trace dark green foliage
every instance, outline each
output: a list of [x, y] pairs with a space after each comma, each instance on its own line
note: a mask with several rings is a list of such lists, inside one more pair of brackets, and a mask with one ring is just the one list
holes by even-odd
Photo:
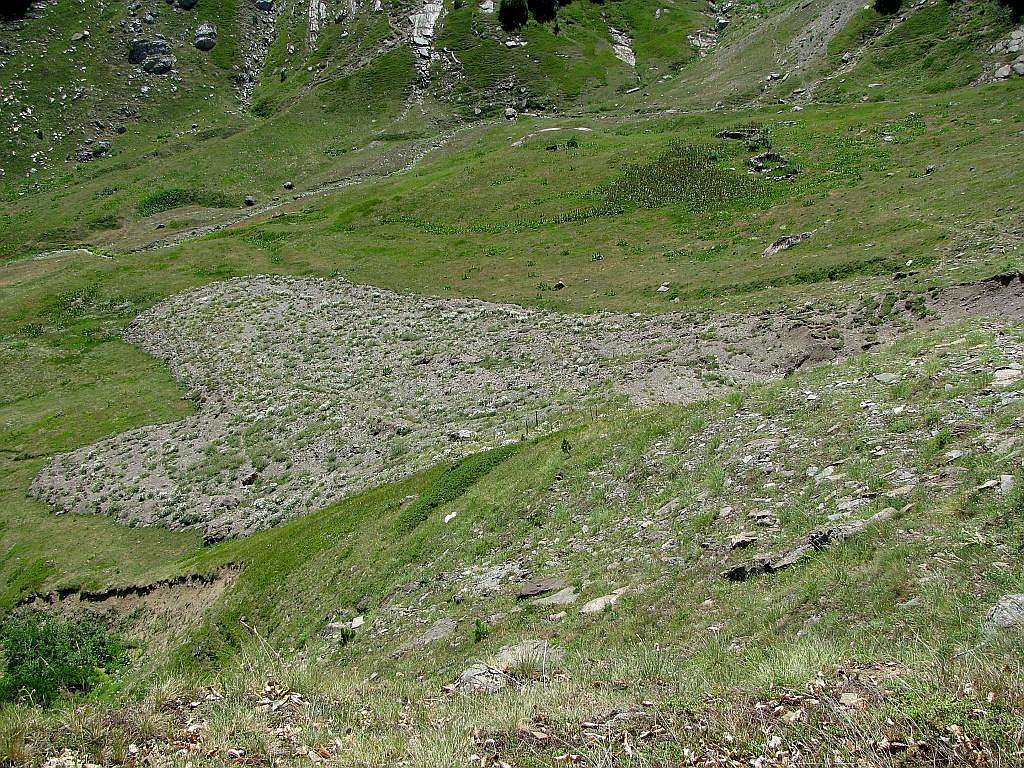
[[119, 659], [124, 651], [121, 645], [99, 622], [91, 619], [67, 620], [38, 613], [9, 617], [0, 627], [0, 646], [3, 650], [3, 675], [0, 679], [0, 701], [28, 700], [43, 705], [49, 704], [64, 693], [87, 691], [98, 682], [103, 670]]
[[0, 6], [0, 19], [16, 19], [24, 16], [31, 4], [31, 0], [5, 0]]
[[120, 222], [116, 215], [110, 214], [97, 217], [90, 220], [87, 225], [90, 230], [100, 231], [116, 229], [120, 227]]
[[535, 20], [541, 23], [549, 22], [555, 18], [558, 6], [557, 0], [527, 0], [528, 9]]
[[475, 621], [473, 631], [473, 640], [475, 644], [482, 642], [488, 636], [489, 632], [488, 626], [478, 618]]
[[526, 0], [501, 0], [498, 13], [499, 22], [503, 29], [510, 31], [519, 29], [526, 24], [529, 16], [529, 7]]
[[1001, 4], [1009, 8], [1014, 18], [1019, 20], [1024, 14], [1024, 0], [998, 0]]
[[276, 111], [276, 104], [273, 98], [266, 96], [262, 96], [252, 105], [251, 110], [254, 115], [261, 118], [270, 118]]
[[397, 526], [400, 532], [409, 532], [426, 519], [436, 509], [455, 500], [467, 492], [470, 487], [517, 451], [518, 445], [510, 445], [466, 457], [448, 469], [430, 484], [420, 495], [418, 499], [402, 512], [397, 521]]
[[879, 13], [888, 15], [896, 13], [902, 8], [902, 0], [874, 0], [873, 8]]
[[762, 180], [731, 169], [718, 167], [718, 157], [712, 148], [673, 142], [666, 151], [652, 162], [628, 165], [604, 190], [605, 199], [610, 206], [654, 208], [679, 202], [694, 211], [719, 209], [735, 204], [752, 202], [767, 198], [769, 187]]
[[138, 211], [140, 215], [147, 216], [164, 211], [188, 205], [195, 205], [207, 207], [226, 208], [236, 207], [237, 201], [223, 193], [203, 190], [173, 188], [155, 191], [141, 200], [138, 205]]

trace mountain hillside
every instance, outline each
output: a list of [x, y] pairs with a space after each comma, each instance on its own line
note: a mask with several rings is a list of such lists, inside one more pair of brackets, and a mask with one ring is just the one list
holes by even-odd
[[1024, 25], [1019, 4], [997, 0], [663, 0], [426, 0], [42, 0], [4, 5], [0, 21], [0, 765], [51, 768], [174, 766], [591, 766], [597, 767], [1016, 766], [1024, 762], [1024, 216]]

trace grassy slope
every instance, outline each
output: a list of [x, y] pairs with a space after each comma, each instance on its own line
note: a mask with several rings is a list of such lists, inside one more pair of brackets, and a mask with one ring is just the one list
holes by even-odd
[[[1000, 114], [1007, 89], [985, 89], [960, 96], [968, 116], [943, 104], [915, 103], [920, 120], [907, 121], [906, 105], [816, 108], [771, 129], [774, 144], [797, 158], [805, 170], [798, 181], [774, 193], [777, 199], [693, 215], [673, 205], [567, 224], [521, 227], [507, 236], [501, 225], [518, 217], [533, 221], [581, 204], [578, 190], [595, 190], [629, 163], [656, 157], [673, 139], [707, 143], [717, 128], [769, 117], [761, 114], [713, 118], [674, 118], [577, 135], [580, 150], [549, 152], [543, 148], [558, 134], [544, 134], [515, 149], [510, 142], [531, 130], [528, 123], [501, 127], [406, 176], [349, 190], [338, 200], [328, 200], [262, 224], [230, 231], [174, 249], [106, 258], [82, 256], [23, 262], [6, 267], [1, 325], [8, 365], [3, 372], [4, 392], [21, 393], [31, 382], [34, 398], [16, 394], [3, 402], [4, 447], [41, 456], [87, 443], [103, 434], [182, 413], [181, 407], [166, 403], [167, 376], [143, 358], [128, 368], [139, 382], [132, 411], [114, 424], [105, 420], [125, 394], [100, 372], [138, 355], [125, 348], [116, 335], [139, 311], [171, 293], [214, 279], [254, 273], [344, 274], [354, 280], [409, 290], [476, 296], [575, 310], [614, 309], [666, 310], [719, 297], [738, 303], [804, 300], [812, 294], [837, 298], [836, 283], [813, 284], [831, 272], [856, 279], [839, 290], [852, 295], [890, 283], [890, 274], [910, 261], [938, 266], [920, 273], [920, 282], [945, 282], [1020, 266], [1020, 252], [997, 245], [1014, 229], [1014, 212], [992, 202], [1019, 182], [1020, 167], [1004, 159], [1013, 155], [1014, 140]], [[760, 259], [759, 252], [780, 233], [817, 230], [811, 241], [774, 259]], [[28, 463], [10, 467], [14, 499], [32, 476]], [[50, 424], [56, 436], [35, 447], [21, 448], [40, 423]], [[11, 502], [9, 521], [22, 520], [27, 508], [38, 521], [39, 508], [21, 499]], [[881, 194], [896, 182], [886, 175], [893, 168], [902, 198], [897, 205], [882, 205]], [[737, 146], [723, 145], [724, 165], [744, 162]], [[414, 216], [413, 223], [379, 224], [385, 214]], [[36, 382], [66, 381], [59, 399]], [[22, 527], [8, 523], [7, 542], [18, 542]], [[926, 177], [920, 163], [934, 156], [937, 170]], [[666, 279], [675, 289], [666, 295], [653, 290]], [[87, 418], [63, 403], [80, 400]], [[559, 278], [569, 285], [558, 293], [547, 289]], [[887, 130], [898, 138], [891, 146], [880, 140]], [[77, 569], [68, 569], [65, 578], [84, 578]], [[437, 201], [424, 211], [421, 200]]]
[[[976, 637], [979, 611], [997, 595], [1021, 588], [1018, 551], [1020, 491], [1004, 496], [976, 489], [985, 479], [1015, 470], [1013, 452], [970, 453], [957, 463], [949, 490], [921, 487], [908, 499], [887, 496], [885, 480], [898, 451], [877, 451], [909, 433], [921, 473], [937, 472], [950, 462], [944, 453], [973, 445], [980, 436], [1005, 434], [1024, 414], [1017, 403], [946, 435], [942, 423], [961, 425], [963, 400], [987, 395], [990, 371], [1005, 361], [988, 332], [967, 327], [903, 341], [896, 349], [719, 401], [606, 416], [594, 422], [567, 424], [563, 432], [521, 445], [517, 451], [453, 480], [435, 470], [405, 482], [363, 494], [319, 513], [254, 536], [205, 549], [188, 561], [201, 570], [226, 562], [253, 563], [220, 614], [214, 613], [202, 641], [217, 644], [240, 636], [237, 616], [248, 616], [275, 645], [302, 645], [335, 613], [353, 609], [366, 598], [368, 615], [386, 617], [383, 597], [415, 584], [405, 601], [456, 617], [463, 626], [499, 614], [496, 644], [544, 625], [545, 609], [516, 610], [507, 589], [493, 598], [451, 602], [451, 575], [470, 565], [505, 561], [512, 554], [537, 574], [549, 570], [548, 560], [594, 596], [624, 584], [641, 585], [638, 601], [651, 609], [616, 611], [615, 637], [641, 635], [653, 641], [697, 631], [693, 624], [722, 624], [726, 639], [743, 638], [744, 647], [756, 646], [773, 632], [796, 633], [814, 615], [813, 635], [880, 653], [892, 644], [912, 643], [932, 627], [929, 645], [952, 647]], [[736, 524], [719, 518], [720, 508], [769, 508], [784, 498], [778, 542], [794, 542], [819, 523], [846, 492], [842, 481], [828, 494], [806, 475], [808, 467], [833, 464], [877, 497], [857, 518], [889, 505], [913, 507], [905, 516], [789, 572], [739, 585], [717, 578], [718, 563], [701, 558], [699, 541], [727, 539]], [[781, 444], [773, 453], [774, 480], [792, 470], [794, 493], [746, 474], [741, 450], [755, 451], [759, 436], [777, 436], [784, 426], [790, 445], [817, 444], [814, 455]], [[677, 571], [643, 553], [659, 547], [639, 535], [641, 521], [656, 520], [667, 502], [675, 504], [669, 539], [678, 543]], [[463, 491], [410, 526], [407, 498], [453, 482]], [[866, 428], [865, 400], [896, 411], [879, 435]], [[345, 658], [370, 660], [369, 648], [382, 641], [368, 636], [345, 648]], [[557, 629], [566, 639], [595, 630], [585, 619], [571, 617]], [[926, 560], [941, 571], [933, 578], [916, 581], [915, 569]], [[870, 377], [898, 370], [902, 383], [890, 389]], [[416, 624], [398, 620], [401, 630], [390, 642], [402, 647]], [[473, 654], [472, 637], [454, 640], [455, 656]], [[747, 614], [742, 606], [763, 603], [788, 608]], [[917, 599], [913, 613], [893, 612], [895, 602]], [[967, 349], [974, 361], [968, 374], [957, 369]], [[709, 598], [716, 608], [697, 617], [692, 610]], [[574, 551], [571, 541], [590, 542], [594, 551]], [[900, 536], [898, 531], [928, 531], [928, 537]], [[611, 492], [618, 485], [628, 490], [624, 497]], [[736, 552], [729, 560], [742, 560], [750, 553]], [[936, 565], [946, 551], [956, 556]], [[444, 515], [459, 513], [446, 525]]]
[[[1018, 454], [978, 453], [970, 447], [989, 433], [1005, 434], [1023, 415], [1019, 404], [993, 412], [952, 436], [915, 442], [914, 466], [954, 478], [948, 492], [919, 488], [905, 514], [785, 572], [737, 584], [717, 577], [718, 564], [703, 557], [701, 541], [726, 539], [735, 529], [716, 513], [723, 506], [770, 506], [783, 492], [749, 476], [733, 445], [737, 422], [788, 429], [787, 441], [820, 445], [817, 454], [783, 447], [773, 458], [779, 470], [792, 471], [797, 491], [781, 512], [781, 541], [797, 540], [824, 514], [814, 510], [824, 493], [806, 473], [809, 464], [835, 463], [849, 479], [877, 489], [893, 458], [875, 449], [908, 434], [935, 434], [966, 398], [986, 400], [990, 371], [1002, 358], [989, 332], [967, 327], [904, 341], [897, 349], [716, 402], [609, 416], [524, 445], [485, 474], [467, 472], [452, 499], [410, 530], [402, 521], [407, 496], [430, 495], [445, 479], [439, 470], [369, 493], [255, 536], [205, 549], [184, 562], [201, 571], [226, 562], [249, 563], [233, 590], [183, 648], [182, 669], [101, 739], [100, 710], [79, 709], [70, 723], [35, 712], [8, 713], [9, 722], [98, 758], [147, 733], [177, 732], [159, 711], [162, 699], [197, 684], [196, 665], [241, 649], [241, 662], [213, 679], [227, 700], [210, 704], [206, 747], [267, 753], [271, 727], [250, 698], [269, 679], [294, 687], [312, 703], [298, 726], [306, 743], [333, 749], [333, 734], [349, 733], [337, 754], [338, 763], [439, 765], [460, 762], [473, 750], [474, 728], [497, 734], [507, 757], [521, 765], [545, 765], [564, 749], [588, 752], [586, 740], [547, 745], [516, 739], [517, 728], [538, 714], [569, 731], [614, 706], [627, 709], [647, 700], [674, 729], [697, 717], [701, 729], [633, 748], [671, 762], [707, 739], [759, 753], [768, 734], [841, 753], [875, 739], [917, 739], [939, 750], [946, 725], [957, 725], [976, 748], [994, 751], [997, 764], [1011, 765], [1019, 700], [1020, 651], [982, 640], [979, 616], [998, 594], [1020, 590], [1020, 490], [1005, 496], [977, 489], [982, 480], [1017, 467]], [[548, 621], [548, 609], [516, 602], [509, 586], [492, 595], [461, 592], [463, 568], [506, 561], [512, 555], [536, 572], [559, 571], [591, 598], [626, 583], [632, 591], [607, 613]], [[569, 649], [564, 671], [519, 668], [522, 682], [494, 699], [437, 695], [466, 665], [517, 639], [540, 636]], [[881, 699], [869, 708], [834, 717], [827, 711], [840, 693], [828, 683], [816, 694], [827, 706], [792, 724], [745, 714], [753, 704], [859, 666], [891, 679], [878, 690], [861, 682], [854, 691]], [[326, 622], [355, 614], [357, 603], [369, 622], [341, 649], [315, 640]], [[404, 648], [410, 639], [444, 615], [458, 621], [453, 636], [420, 651]], [[672, 517], [670, 558], [641, 522], [662, 519], [660, 508], [671, 499], [686, 513]], [[893, 414], [879, 434], [864, 431], [866, 399]], [[276, 648], [307, 647], [306, 653], [284, 661], [253, 647], [253, 632]], [[630, 765], [622, 744], [613, 744], [604, 764]], [[898, 371], [900, 384], [887, 388], [871, 376]], [[949, 469], [943, 453], [960, 447], [969, 451]], [[859, 517], [894, 501], [882, 494]], [[739, 431], [740, 444], [757, 444], [758, 433]], [[124, 691], [151, 690], [149, 679]]]
[[[1021, 591], [1019, 553], [999, 553], [990, 544], [1019, 539], [1020, 492], [997, 500], [972, 491], [981, 479], [1012, 469], [990, 456], [973, 457], [953, 492], [921, 498], [909, 516], [778, 577], [731, 586], [701, 568], [663, 573], [657, 561], [612, 564], [635, 546], [632, 529], [617, 527], [622, 517], [643, 517], [669, 496], [720, 500], [724, 457], [696, 457], [698, 472], [671, 470], [668, 485], [630, 495], [623, 510], [589, 491], [592, 470], [631, 482], [659, 441], [684, 454], [692, 440], [744, 414], [785, 414], [800, 434], [820, 442], [841, 411], [854, 426], [861, 400], [824, 387], [828, 377], [886, 369], [918, 356], [924, 369], [942, 369], [926, 347], [954, 336], [909, 342], [893, 353], [730, 400], [568, 425], [572, 453], [561, 452], [561, 434], [529, 444], [410, 531], [398, 523], [402, 499], [438, 487], [440, 468], [249, 539], [201, 549], [195, 535], [119, 527], [99, 518], [55, 518], [23, 492], [44, 457], [137, 425], [181, 417], [189, 407], [163, 369], [118, 340], [119, 332], [141, 309], [176, 291], [221, 277], [264, 272], [334, 275], [396, 288], [506, 300], [572, 310], [664, 310], [712, 301], [740, 305], [852, 298], [886, 283], [908, 260], [925, 267], [917, 283], [954, 281], [1021, 265], [1019, 213], [1011, 195], [1020, 185], [1021, 83], [929, 95], [926, 91], [962, 84], [977, 58], [960, 59], [1006, 26], [955, 37], [946, 4], [930, 5], [874, 47], [846, 81], [828, 85], [836, 103], [793, 112], [776, 108], [632, 121], [612, 112], [613, 103], [697, 103], [715, 94], [698, 86], [710, 65], [677, 60], [683, 26], [642, 32], [653, 7], [628, 3], [594, 7], [578, 0], [563, 13], [564, 35], [531, 24], [528, 47], [514, 51], [516, 74], [554, 100], [594, 87], [613, 102], [585, 101], [588, 114], [563, 123], [594, 128], [569, 152], [565, 133], [546, 133], [513, 148], [512, 141], [555, 122], [537, 119], [471, 132], [414, 171], [291, 208], [289, 214], [166, 250], [105, 258], [82, 255], [7, 264], [0, 275], [0, 584], [0, 609], [40, 586], [125, 584], [236, 561], [253, 564], [192, 639], [189, 651], [220, 661], [251, 645], [242, 615], [279, 648], [293, 647], [315, 636], [326, 621], [367, 598], [373, 612], [396, 587], [520, 549], [543, 565], [544, 542], [578, 533], [581, 519], [609, 536], [601, 558], [567, 560], [571, 580], [596, 594], [625, 582], [644, 585], [606, 619], [569, 618], [554, 630], [537, 610], [518, 611], [507, 593], [488, 603], [454, 604], [444, 585], [423, 606], [453, 612], [461, 622], [455, 640], [434, 653], [388, 659], [368, 652], [379, 643], [363, 636], [334, 654], [345, 672], [277, 668], [266, 660], [234, 685], [217, 739], [259, 739], [258, 729], [224, 724], [244, 715], [246, 690], [261, 674], [289, 676], [312, 696], [349, 688], [375, 701], [380, 719], [357, 725], [354, 750], [381, 761], [404, 753], [407, 734], [392, 736], [397, 700], [413, 695], [414, 760], [429, 765], [464, 759], [473, 726], [513, 729], [537, 702], [569, 719], [589, 716], [601, 706], [652, 698], [677, 710], [736, 685], [749, 691], [802, 684], [818, 670], [853, 660], [899, 659], [921, 678], [907, 689], [925, 724], [931, 707], [970, 708], [955, 690], [961, 674], [1000, 686], [989, 664], [1008, 662], [1011, 690], [1020, 660], [988, 650], [951, 672], [940, 660], [978, 640], [978, 615], [1000, 592]], [[392, 150], [436, 129], [425, 117], [394, 122], [410, 83], [411, 63], [396, 52], [357, 76], [313, 88], [304, 74], [261, 88], [270, 118], [218, 116], [229, 95], [218, 71], [208, 71], [218, 95], [208, 103], [181, 98], [164, 127], [143, 123], [118, 142], [114, 156], [49, 178], [41, 193], [7, 181], [0, 228], [7, 258], [83, 240], [111, 246], [149, 230], [154, 221], [139, 221], [138, 203], [155, 188], [190, 187], [270, 198], [287, 178], [304, 187], [390, 162]], [[677, 202], [558, 224], [554, 217], [593, 205], [629, 164], [650, 164], [675, 140], [704, 145], [719, 128], [752, 122], [768, 125], [773, 145], [798, 161], [803, 173], [762, 197], [694, 212]], [[554, 635], [573, 652], [569, 678], [484, 703], [447, 705], [431, 696], [466, 664], [525, 634]], [[617, 95], [630, 81], [597, 32], [601, 11], [634, 30], [651, 97]], [[466, 107], [496, 78], [494, 51], [467, 39], [475, 9], [450, 14], [440, 39], [463, 45], [475, 76], [461, 93]], [[984, 379], [957, 381], [951, 395], [940, 380], [873, 396], [923, 406], [911, 430], [953, 407], [950, 397], [984, 386]], [[860, 453], [855, 431], [827, 447], [868, 479], [882, 475], [884, 460]], [[708, 514], [684, 520], [676, 532], [686, 542], [730, 533]], [[758, 255], [779, 234], [814, 229], [812, 240], [771, 260]], [[388, 94], [377, 117], [358, 110], [352, 94], [369, 81]], [[891, 75], [878, 103], [850, 105], [882, 68]], [[976, 724], [1002, 740], [1002, 693]], [[204, 221], [208, 212], [189, 209], [160, 216], [173, 229]], [[354, 725], [355, 698], [345, 698], [330, 723], [335, 732]], [[783, 523], [787, 538], [806, 532], [812, 517], [799, 507]], [[718, 169], [740, 168], [748, 155], [723, 143]], [[830, 398], [815, 407], [794, 397], [802, 387], [823, 387]], [[615, 679], [636, 679], [636, 685], [587, 697], [580, 692]], [[495, 613], [505, 613], [479, 645], [469, 627]], [[976, 428], [1002, 430], [1020, 414], [995, 412]], [[81, 728], [76, 734], [98, 752], [117, 742]], [[560, 472], [568, 493], [554, 508], [546, 490]], [[410, 623], [382, 644], [394, 650], [417, 631]], [[88, 223], [111, 217], [125, 224], [120, 230], [94, 230]], [[671, 646], [670, 655], [633, 640], [639, 634]], [[683, 73], [659, 86], [655, 76], [681, 64]], [[7, 713], [10, 734], [24, 728], [23, 715]], [[852, 33], [831, 48], [830, 56], [858, 43]], [[405, 676], [365, 682], [375, 668]], [[752, 58], [723, 74], [739, 82]], [[327, 37], [350, 60], [361, 53]], [[580, 57], [553, 78], [563, 56]], [[653, 290], [665, 279], [674, 286], [666, 296]], [[940, 460], [923, 445], [923, 466]], [[911, 613], [892, 607], [917, 597]], [[918, 581], [922, 567], [940, 577]], [[446, 527], [441, 512], [460, 512]]]
[[[602, 308], [671, 309], [677, 296], [689, 304], [706, 298], [772, 296], [761, 289], [815, 283], [830, 276], [890, 275], [914, 259], [919, 269], [940, 262], [947, 277], [989, 271], [1016, 263], [1014, 253], [991, 256], [970, 239], [963, 222], [995, 231], [1016, 232], [1012, 211], [992, 203], [1020, 183], [1018, 167], [1012, 162], [1020, 116], [1006, 115], [1003, 88], [965, 93], [955, 108], [944, 100], [852, 107], [813, 107], [783, 118], [770, 111], [702, 117], [670, 117], [611, 126], [589, 120], [519, 121], [467, 142], [463, 151], [381, 184], [351, 189], [338, 199], [298, 206], [288, 215], [181, 246], [177, 252], [188, 258], [201, 252], [231, 261], [296, 258], [342, 272], [354, 280], [425, 292], [442, 292], [590, 311]], [[750, 154], [739, 143], [714, 140], [717, 129], [750, 122], [765, 124], [775, 149], [794, 160], [802, 170], [795, 182], [767, 183], [765, 194], [735, 201], [724, 200], [700, 207], [669, 201], [650, 208], [617, 198], [609, 210], [603, 190], [633, 164], [650, 163], [674, 142], [715, 146], [721, 169], [742, 168]], [[814, 230], [814, 238], [798, 249], [763, 259], [760, 252], [779, 235]], [[515, 148], [514, 141], [551, 126], [597, 128], [592, 132], [544, 132]], [[899, 193], [896, 205], [881, 202], [895, 186]], [[672, 283], [672, 293], [654, 293], [663, 280]], [[556, 294], [548, 289], [560, 279], [569, 286]], [[936, 164], [934, 174], [924, 175], [927, 164]], [[570, 136], [580, 147], [566, 149]]]

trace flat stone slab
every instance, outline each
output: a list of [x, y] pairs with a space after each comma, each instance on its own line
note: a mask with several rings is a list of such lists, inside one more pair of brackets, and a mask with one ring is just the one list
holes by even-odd
[[516, 596], [519, 599], [525, 599], [542, 595], [562, 589], [567, 585], [561, 576], [544, 576], [538, 578], [532, 579], [522, 584], [517, 591]]

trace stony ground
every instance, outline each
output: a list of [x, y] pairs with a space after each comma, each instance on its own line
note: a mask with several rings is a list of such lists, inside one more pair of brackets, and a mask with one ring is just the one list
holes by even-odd
[[[804, 386], [789, 385], [748, 398], [734, 409], [667, 424], [634, 454], [618, 446], [589, 470], [557, 475], [553, 484], [529, 503], [525, 515], [544, 524], [537, 532], [446, 572], [429, 562], [384, 602], [363, 628], [377, 641], [412, 649], [468, 634], [472, 616], [486, 615], [498, 627], [520, 616], [560, 623], [571, 613], [601, 613], [622, 599], [648, 605], [686, 573], [711, 581], [741, 581], [754, 574], [773, 574], [813, 558], [826, 549], [894, 520], [904, 542], [915, 542], [931, 553], [917, 580], [921, 589], [961, 577], [946, 573], [965, 538], [989, 549], [991, 564], [968, 578], [982, 602], [986, 579], [1011, 573], [1015, 548], [994, 531], [957, 531], [954, 537], [905, 525], [913, 508], [966, 494], [994, 500], [1006, 499], [1014, 489], [1024, 450], [1021, 432], [1024, 422], [1024, 339], [1019, 330], [990, 322], [935, 346], [926, 343], [895, 365], [883, 358], [855, 367], [832, 368]], [[479, 537], [487, 525], [482, 519], [454, 532], [453, 536]]]
[[1011, 275], [999, 280], [916, 296], [893, 293], [836, 310], [807, 305], [793, 312], [705, 317], [692, 314], [570, 316], [478, 301], [423, 298], [344, 282], [273, 277], [227, 281], [174, 297], [141, 316], [129, 329], [128, 338], [167, 363], [198, 404], [198, 413], [181, 422], [141, 428], [56, 458], [38, 475], [31, 492], [63, 511], [104, 513], [129, 523], [199, 528], [211, 539], [243, 535], [317, 509], [360, 490], [484, 448], [513, 441], [535, 428], [553, 429], [567, 418], [628, 400], [642, 404], [693, 401], [720, 393], [733, 385], [772, 379], [806, 366], [859, 352], [912, 327], [977, 313], [1021, 314], [1021, 278]]

